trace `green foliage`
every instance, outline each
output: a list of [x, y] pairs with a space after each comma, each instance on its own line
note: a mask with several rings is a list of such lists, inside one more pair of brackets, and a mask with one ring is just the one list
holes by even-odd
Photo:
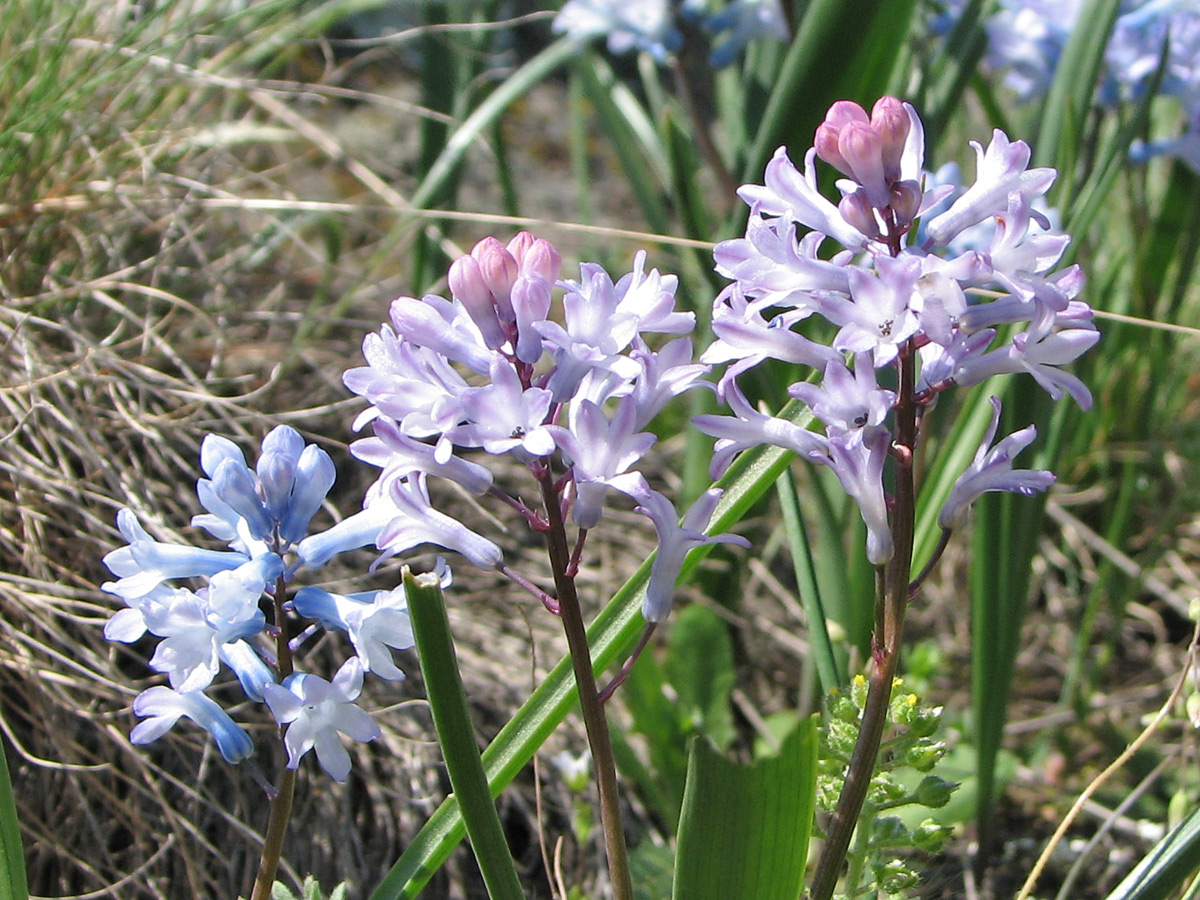
[[318, 881], [310, 875], [305, 877], [300, 894], [296, 894], [282, 882], [274, 882], [271, 891], [271, 900], [346, 900], [347, 894], [347, 888], [345, 884], [339, 884], [327, 895], [323, 893]]
[[25, 864], [23, 854], [19, 819], [13, 795], [11, 779], [3, 746], [0, 744], [0, 900], [26, 900], [28, 893]]
[[785, 739], [777, 756], [764, 758], [746, 766], [727, 758], [701, 736], [691, 740], [687, 784], [675, 863], [674, 900], [725, 900], [732, 897], [753, 897], [757, 900], [793, 900], [801, 893], [815, 808], [818, 745], [815, 715], [801, 722]]
[[[852, 899], [877, 890], [887, 897], [902, 897], [920, 881], [912, 853], [938, 853], [954, 829], [922, 811], [944, 808], [959, 785], [931, 772], [946, 754], [946, 744], [935, 738], [941, 723], [942, 708], [927, 706], [898, 679], [893, 684], [887, 719], [888, 727], [848, 859], [848, 869], [841, 896]], [[835, 808], [856, 741], [867, 694], [867, 681], [857, 675], [846, 690], [833, 690], [827, 698], [825, 723], [822, 728], [817, 797], [820, 808], [831, 811]]]
[[[1185, 879], [1193, 876], [1200, 867], [1200, 810], [1194, 810], [1191, 814], [1153, 847], [1121, 883], [1108, 895], [1107, 900], [1165, 900], [1173, 895]], [[1194, 887], [1189, 896], [1195, 896]]]
[[490, 791], [480, 758], [440, 587], [427, 576], [419, 580], [406, 569], [402, 577], [429, 703], [449, 777], [461, 810], [467, 831], [491, 900], [522, 900], [524, 895]]
[[694, 605], [681, 609], [671, 621], [665, 656], [661, 662], [650, 652], [638, 660], [621, 692], [632, 719], [630, 731], [643, 737], [648, 758], [645, 765], [627, 740], [618, 740], [619, 763], [626, 777], [630, 778], [673, 834], [677, 826], [684, 795], [688, 758], [685, 749], [693, 737], [704, 736], [719, 750], [728, 749], [735, 736], [730, 698], [736, 677], [733, 662], [733, 650], [727, 627], [718, 615], [704, 606]]

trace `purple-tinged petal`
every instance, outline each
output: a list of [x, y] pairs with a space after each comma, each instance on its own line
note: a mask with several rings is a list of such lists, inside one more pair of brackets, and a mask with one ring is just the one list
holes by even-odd
[[817, 188], [814, 162], [816, 154], [815, 148], [809, 150], [805, 158], [805, 170], [803, 176], [787, 157], [787, 147], [779, 147], [765, 169], [765, 186], [745, 185], [738, 189], [739, 196], [750, 205], [752, 214], [764, 214], [786, 218], [832, 238], [846, 248], [857, 251], [866, 248], [869, 239], [845, 220], [836, 206], [822, 195]]
[[938, 524], [942, 529], [955, 529], [962, 526], [971, 505], [985, 492], [1006, 491], [1028, 496], [1047, 489], [1056, 481], [1053, 473], [1045, 470], [1013, 470], [1013, 458], [1036, 438], [1036, 428], [1031, 425], [1008, 436], [992, 446], [992, 441], [998, 428], [1001, 406], [998, 398], [992, 397], [988, 399], [993, 407], [992, 418], [972, 463], [957, 480], [939, 513]]
[[1007, 209], [1009, 194], [1018, 191], [1030, 198], [1044, 194], [1055, 180], [1057, 173], [1053, 168], [1026, 169], [1030, 158], [1030, 147], [1023, 141], [1012, 141], [997, 128], [986, 151], [976, 142], [970, 142], [977, 154], [977, 181], [961, 195], [948, 210], [940, 214], [927, 224], [925, 231], [927, 238], [935, 244], [946, 245], [965, 229]]
[[674, 505], [662, 494], [651, 492], [636, 510], [652, 519], [658, 535], [658, 544], [643, 602], [643, 615], [648, 622], [660, 622], [669, 615], [673, 601], [675, 587], [688, 551], [700, 546], [723, 543], [749, 547], [749, 542], [743, 537], [731, 534], [709, 535], [704, 533], [723, 493], [721, 489], [711, 489], [697, 499], [680, 524]]

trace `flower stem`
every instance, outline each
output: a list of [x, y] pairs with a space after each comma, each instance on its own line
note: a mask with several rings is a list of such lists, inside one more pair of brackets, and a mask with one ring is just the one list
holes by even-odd
[[271, 804], [271, 811], [264, 843], [264, 847], [250, 900], [270, 900], [272, 887], [274, 883], [282, 850], [283, 843], [290, 817], [296, 779], [296, 769], [286, 768], [283, 772], [277, 795]]
[[547, 470], [540, 479], [544, 504], [550, 526], [545, 535], [563, 623], [577, 685], [581, 709], [595, 769], [600, 804], [602, 828], [605, 840], [614, 900], [632, 900], [633, 892], [621, 815], [614, 756], [606, 717], [597, 686], [582, 612], [573, 578], [568, 575], [571, 557], [559, 499]]
[[[291, 812], [297, 773], [295, 769], [285, 768], [276, 794], [272, 801], [264, 845], [252, 893], [251, 900], [269, 900], [276, 875]], [[294, 671], [286, 616], [283, 607], [286, 596], [286, 580], [281, 576], [276, 583], [273, 600], [273, 613], [276, 630], [276, 646], [278, 675], [281, 681]], [[281, 746], [287, 728], [284, 724], [279, 730]]]
[[917, 404], [913, 397], [915, 374], [913, 351], [910, 344], [899, 355], [898, 395], [896, 405], [895, 443], [904, 451], [897, 466], [892, 524], [894, 554], [882, 570], [877, 598], [876, 625], [872, 640], [873, 668], [868, 681], [868, 691], [856, 743], [811, 887], [811, 900], [829, 900], [833, 893], [873, 776], [884, 729], [899, 658], [904, 617], [908, 600], [913, 548], [916, 496], [912, 458], [917, 436]]

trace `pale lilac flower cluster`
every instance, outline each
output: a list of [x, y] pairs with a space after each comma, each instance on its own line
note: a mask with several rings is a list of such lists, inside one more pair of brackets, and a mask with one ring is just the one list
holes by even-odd
[[[1163, 50], [1167, 46], [1166, 66], [1159, 94], [1178, 99], [1186, 124], [1181, 136], [1135, 147], [1135, 160], [1158, 154], [1174, 155], [1200, 173], [1200, 6], [1193, 0], [1124, 0], [1106, 49], [1098, 102], [1107, 108], [1142, 96], [1158, 67]], [[1083, 0], [1001, 0], [998, 11], [987, 21], [988, 49], [986, 60], [989, 67], [1004, 74], [1004, 81], [1025, 101], [1045, 94], [1051, 84], [1063, 51], [1083, 9]]]
[[[1001, 373], [1028, 373], [1056, 399], [1066, 392], [1086, 409], [1092, 398], [1080, 379], [1060, 369], [1097, 342], [1089, 306], [1076, 299], [1084, 281], [1077, 266], [1055, 270], [1070, 238], [1049, 232], [1049, 223], [1031, 207], [1055, 180], [1053, 169], [1028, 168], [1030, 148], [996, 130], [987, 149], [976, 144], [976, 181], [964, 189], [934, 184], [923, 168], [923, 126], [913, 107], [894, 98], [882, 98], [869, 115], [855, 103], [839, 102], [830, 109], [800, 172], [781, 147], [765, 170], [765, 185], [746, 185], [738, 192], [751, 208], [745, 236], [716, 246], [717, 271], [734, 281], [714, 303], [712, 327], [717, 339], [700, 357], [707, 364], [729, 363], [717, 388], [734, 414], [697, 416], [696, 427], [718, 439], [711, 474], [719, 477], [737, 452], [765, 443], [781, 446], [832, 470], [857, 505], [867, 529], [867, 556], [877, 565], [890, 559], [894, 551], [884, 473], [890, 456], [913, 450], [896, 448], [893, 416], [900, 401], [926, 411], [950, 385], [972, 386]], [[959, 524], [968, 506], [985, 490], [1028, 492], [1045, 489], [1054, 479], [1049, 472], [1012, 472], [1012, 456], [1034, 438], [1032, 426], [991, 445], [997, 427], [995, 419], [975, 460], [951, 493], [939, 521], [947, 529]], [[823, 374], [820, 384], [798, 381], [787, 391], [810, 409], [820, 431], [754, 410], [739, 387], [737, 378], [767, 358], [807, 366]], [[817, 188], [816, 159], [820, 157], [842, 173], [839, 204], [826, 199]], [[816, 315], [836, 331], [828, 345], [803, 336], [794, 327]], [[958, 237], [984, 225], [991, 239], [972, 250], [955, 246]], [[898, 396], [902, 363], [914, 373], [903, 402]], [[827, 240], [841, 246], [831, 254], [821, 252]]]
[[568, 0], [554, 21], [553, 30], [581, 40], [606, 36], [609, 52], [619, 54], [634, 50], [647, 52], [661, 64], [683, 47], [685, 37], [679, 25], [685, 21], [708, 34], [713, 43], [708, 62], [716, 69], [731, 65], [751, 42], [763, 39], [785, 42], [789, 41], [789, 30], [780, 0], [732, 0], [716, 13], [708, 13], [706, 0]]
[[[315, 747], [321, 766], [338, 781], [345, 781], [351, 765], [337, 733], [365, 742], [380, 736], [379, 727], [354, 703], [367, 670], [392, 681], [403, 678], [388, 649], [406, 650], [414, 645], [402, 588], [344, 596], [308, 586], [291, 601], [282, 596], [324, 534], [308, 535], [310, 523], [334, 482], [334, 465], [329, 455], [288, 426], [278, 426], [265, 437], [255, 468], [248, 466], [240, 449], [229, 439], [209, 434], [202, 443], [197, 495], [206, 512], [191, 521], [227, 547], [219, 550], [155, 541], [130, 509], [120, 510], [117, 523], [128, 544], [103, 558], [116, 580], [101, 586], [126, 603], [104, 627], [108, 640], [134, 644], [148, 634], [159, 640], [148, 664], [170, 684], [150, 687], [135, 699], [132, 710], [145, 719], [132, 730], [132, 741], [141, 744], [155, 740], [185, 716], [209, 732], [226, 760], [240, 763], [255, 749], [247, 733], [206, 693], [224, 666], [234, 673], [247, 699], [266, 704], [287, 731], [288, 766], [295, 768], [306, 751]], [[277, 598], [282, 608], [347, 634], [356, 651], [330, 683], [313, 674], [290, 672], [280, 679], [277, 636], [290, 623], [274, 621]], [[264, 601], [273, 610], [270, 624], [263, 610]]]
[[[741, 539], [704, 535], [717, 495], [704, 498], [682, 522], [668, 498], [652, 490], [636, 467], [657, 440], [646, 426], [672, 398], [699, 384], [709, 367], [692, 363], [690, 334], [695, 315], [674, 310], [677, 277], [645, 269], [645, 253], [637, 253], [632, 271], [615, 281], [598, 264], [582, 263], [578, 280], [560, 280], [561, 256], [549, 242], [521, 232], [506, 245], [487, 237], [449, 268], [450, 299], [400, 297], [391, 304], [389, 323], [363, 341], [367, 365], [349, 370], [343, 378], [348, 388], [371, 402], [356, 426], [372, 423], [375, 435], [353, 443], [351, 453], [382, 470], [361, 511], [300, 548], [300, 557], [317, 566], [331, 553], [372, 540], [385, 557], [427, 541], [457, 551], [477, 566], [499, 570], [531, 586], [506, 567], [498, 545], [431, 506], [428, 487], [431, 478], [452, 481], [473, 494], [490, 493], [520, 511], [536, 530], [546, 530], [546, 514], [498, 490], [487, 467], [462, 454], [509, 455], [528, 469], [544, 492], [549, 485], [564, 515], [584, 533], [599, 523], [613, 494], [628, 496], [654, 522], [663, 549], [643, 609], [651, 622], [667, 616], [684, 549], [703, 543]], [[653, 349], [647, 335], [671, 336]], [[562, 291], [561, 309], [553, 311], [555, 291]]]

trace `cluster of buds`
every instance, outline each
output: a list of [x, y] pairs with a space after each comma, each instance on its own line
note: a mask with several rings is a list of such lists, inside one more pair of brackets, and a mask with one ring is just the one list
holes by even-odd
[[[868, 874], [883, 896], [902, 896], [920, 880], [918, 874], [903, 857], [903, 851], [914, 849], [929, 853], [938, 853], [954, 829], [929, 816], [911, 827], [896, 813], [907, 807], [937, 809], [946, 806], [958, 785], [931, 773], [946, 752], [946, 744], [933, 738], [940, 728], [942, 708], [929, 706], [904, 688], [902, 679], [894, 680], [887, 715], [889, 738], [886, 752], [880, 755], [859, 825], [868, 829], [868, 837], [854, 849], [864, 856], [854, 870]], [[822, 728], [816, 799], [823, 810], [834, 810], [858, 736], [868, 691], [866, 680], [858, 675], [846, 691], [831, 691]], [[864, 885], [846, 885], [847, 896], [859, 896], [866, 890]]]
[[[767, 167], [764, 186], [747, 185], [738, 192], [751, 208], [745, 236], [716, 246], [717, 271], [734, 280], [714, 304], [713, 331], [718, 339], [700, 356], [703, 363], [729, 363], [717, 387], [735, 416], [705, 415], [694, 420], [699, 429], [718, 438], [711, 474], [716, 478], [739, 451], [765, 443], [782, 446], [831, 469], [857, 504], [867, 528], [867, 556], [877, 566], [889, 561], [894, 551], [884, 473], [889, 457], [909, 462], [923, 414], [949, 386], [974, 386], [995, 374], [1028, 373], [1057, 400], [1065, 392], [1086, 408], [1091, 397], [1081, 380], [1058, 368], [1081, 355], [1099, 339], [1089, 306], [1076, 299], [1084, 281], [1077, 266], [1053, 272], [1070, 239], [1050, 232], [1050, 222], [1032, 207], [1054, 181], [1053, 169], [1028, 168], [1029, 147], [996, 131], [987, 150], [974, 143], [978, 159], [977, 181], [968, 187], [941, 183], [923, 170], [923, 126], [912, 106], [885, 96], [869, 114], [852, 102], [832, 106], [799, 172], [781, 147]], [[1000, 410], [996, 402], [995, 417], [973, 465], [959, 479], [938, 520], [945, 529], [957, 526], [969, 505], [984, 491], [1004, 490], [1025, 493], [1044, 489], [1054, 480], [1051, 472], [1012, 471], [1012, 457], [1036, 437], [1032, 425], [992, 445]], [[787, 392], [807, 405], [824, 432], [755, 411], [737, 386], [737, 377], [767, 358], [808, 366], [824, 374], [820, 385], [798, 380]], [[836, 205], [818, 192], [815, 163], [818, 156], [847, 176], [836, 183], [843, 199]], [[828, 344], [806, 338], [793, 327], [816, 314], [838, 329]], [[905, 409], [912, 434], [897, 434], [896, 416]], [[818, 252], [828, 238], [843, 248], [827, 258]], [[1001, 342], [999, 336], [1022, 322], [1027, 327]], [[881, 385], [878, 371], [894, 372]]]

